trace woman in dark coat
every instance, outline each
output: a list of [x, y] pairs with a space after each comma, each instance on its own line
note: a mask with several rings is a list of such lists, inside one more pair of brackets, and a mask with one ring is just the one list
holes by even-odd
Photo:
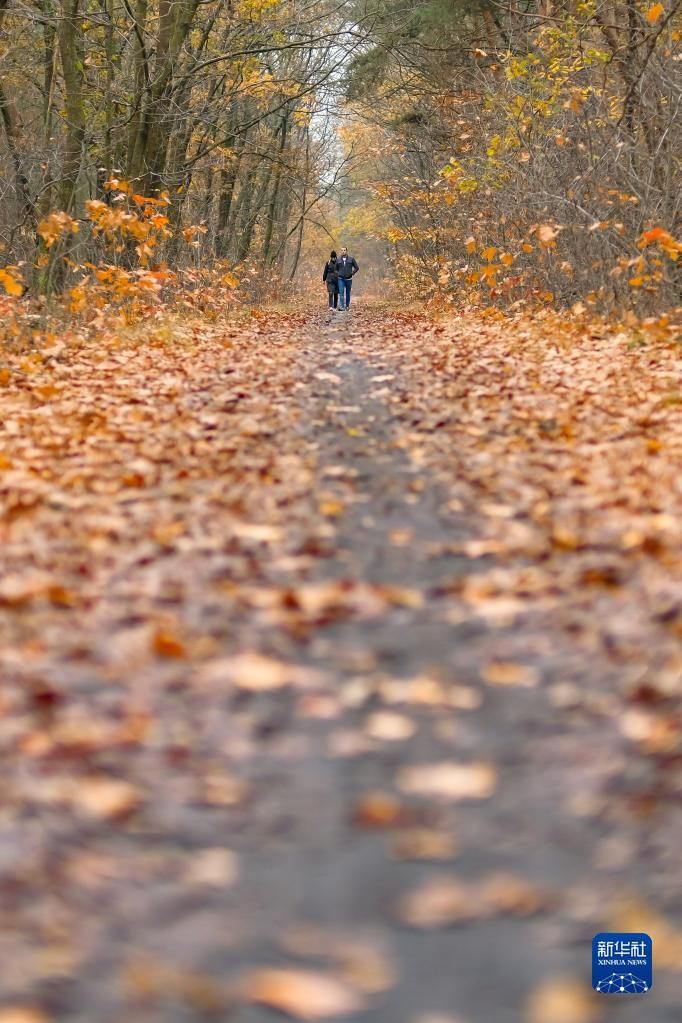
[[332, 249], [329, 260], [325, 265], [323, 276], [323, 282], [326, 282], [328, 294], [329, 307], [336, 309], [338, 305], [339, 291], [337, 269], [337, 253]]

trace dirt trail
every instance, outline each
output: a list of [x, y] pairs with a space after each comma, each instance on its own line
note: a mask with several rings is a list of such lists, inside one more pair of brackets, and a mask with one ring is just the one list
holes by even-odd
[[[107, 514], [129, 516], [114, 557], [93, 546], [92, 591], [107, 581], [106, 594], [82, 607], [73, 597], [4, 601], [6, 780], [0, 847], [2, 902], [0, 1003], [28, 1005], [64, 1023], [216, 1019], [263, 1023], [279, 1016], [403, 1023], [588, 1023], [617, 1014], [620, 1023], [679, 1020], [679, 813], [672, 765], [662, 783], [660, 761], [635, 747], [619, 725], [624, 665], [575, 635], [562, 605], [466, 604], [466, 594], [500, 565], [494, 544], [482, 542], [479, 504], [495, 519], [489, 473], [484, 498], [469, 478], [447, 473], [428, 447], [446, 421], [457, 444], [457, 406], [424, 411], [411, 402], [420, 368], [393, 339], [406, 325], [373, 317], [361, 308], [347, 315], [261, 329], [261, 344], [277, 351], [253, 385], [236, 349], [216, 347], [182, 407], [203, 417], [198, 466], [182, 451], [165, 458], [174, 472], [115, 497]], [[662, 954], [653, 992], [642, 998], [592, 1000], [589, 990], [590, 944], [597, 930], [655, 930]], [[38, 537], [60, 526], [61, 546], [75, 554], [79, 542], [58, 499], [35, 524]], [[44, 631], [39, 671], [5, 652], [27, 650], [37, 629]], [[239, 407], [238, 432], [224, 433]], [[271, 975], [266, 966], [307, 972]], [[437, 340], [426, 322], [415, 334]], [[84, 510], [100, 524], [104, 510]]]

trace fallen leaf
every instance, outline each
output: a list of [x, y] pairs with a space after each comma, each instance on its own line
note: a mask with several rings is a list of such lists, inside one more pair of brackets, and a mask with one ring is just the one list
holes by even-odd
[[100, 820], [119, 820], [128, 816], [138, 808], [141, 802], [141, 793], [139, 789], [127, 781], [104, 777], [86, 777], [72, 783], [68, 803], [85, 816]]
[[494, 792], [497, 784], [497, 773], [493, 764], [483, 761], [467, 763], [450, 762], [449, 761], [405, 766], [398, 771], [396, 782], [399, 788], [409, 794], [434, 797], [449, 801], [472, 800], [489, 798]]
[[377, 711], [369, 716], [365, 722], [365, 730], [371, 738], [386, 741], [403, 741], [411, 737], [415, 731], [415, 726], [413, 721], [407, 717], [390, 711]]
[[369, 994], [385, 991], [396, 983], [396, 975], [392, 961], [382, 942], [360, 933], [354, 928], [350, 933], [338, 932], [308, 924], [294, 926], [285, 933], [281, 940], [281, 945], [286, 952], [301, 958], [322, 958], [332, 962], [340, 978], [345, 981], [353, 988]]
[[246, 651], [240, 654], [210, 662], [202, 668], [198, 674], [198, 680], [205, 684], [220, 683], [226, 681], [230, 682], [238, 688], [255, 692], [275, 690], [288, 686], [304, 686], [313, 684], [318, 677], [316, 672], [299, 665], [281, 661], [253, 651]]
[[474, 886], [465, 884], [452, 877], [437, 877], [431, 879], [420, 887], [405, 895], [398, 901], [397, 914], [400, 920], [418, 929], [435, 929], [490, 916], [490, 907], [480, 896], [479, 890]]
[[187, 883], [196, 885], [222, 888], [230, 886], [236, 881], [238, 874], [238, 859], [233, 851], [220, 847], [203, 849], [193, 852], [184, 874], [184, 879]]
[[654, 907], [638, 897], [631, 897], [615, 903], [609, 915], [610, 921], [614, 931], [644, 932], [650, 935], [654, 944], [656, 967], [682, 973], [682, 931]]
[[603, 1016], [603, 1004], [584, 981], [570, 977], [557, 977], [542, 982], [534, 989], [528, 998], [525, 1008], [525, 1023], [595, 1023]]
[[358, 992], [341, 980], [331, 974], [298, 969], [267, 968], [254, 971], [243, 979], [238, 987], [244, 999], [273, 1008], [292, 1018], [310, 1021], [322, 1020], [356, 1012], [363, 1008], [363, 1001]]
[[0, 1023], [51, 1023], [51, 1018], [40, 1009], [35, 1007], [25, 1006], [7, 1006], [0, 1009]]
[[548, 905], [549, 900], [547, 894], [532, 883], [514, 875], [501, 873], [489, 876], [481, 882], [481, 892], [484, 900], [495, 912], [520, 916], [528, 916], [533, 915]]
[[400, 800], [391, 794], [381, 791], [374, 791], [363, 794], [357, 802], [353, 810], [352, 819], [356, 825], [366, 828], [382, 829], [395, 827], [409, 820], [409, 815]]
[[155, 632], [152, 641], [152, 646], [155, 653], [161, 657], [177, 659], [184, 659], [187, 655], [187, 649], [184, 643], [175, 635], [167, 630], [160, 629]]
[[532, 666], [511, 662], [491, 662], [481, 670], [481, 677], [491, 685], [529, 687], [537, 686], [540, 680], [539, 672]]
[[450, 860], [456, 855], [457, 847], [453, 837], [446, 832], [428, 828], [413, 828], [397, 831], [392, 837], [390, 848], [391, 854], [398, 860], [416, 860], [439, 861]]
[[507, 915], [524, 917], [534, 915], [549, 904], [547, 895], [530, 882], [512, 875], [499, 874], [465, 882], [451, 875], [443, 875], [429, 879], [423, 884], [401, 898], [398, 905], [398, 916], [404, 922], [421, 929], [445, 927], [471, 920]]

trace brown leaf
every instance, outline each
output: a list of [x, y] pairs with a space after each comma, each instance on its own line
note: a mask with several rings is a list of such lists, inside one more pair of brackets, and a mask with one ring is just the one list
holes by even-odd
[[416, 827], [396, 832], [391, 841], [391, 853], [395, 858], [403, 860], [450, 860], [456, 855], [457, 847], [453, 837], [447, 833], [430, 828]]
[[184, 659], [187, 655], [187, 649], [184, 643], [175, 635], [167, 630], [160, 629], [155, 632], [152, 642], [152, 646], [155, 653], [162, 657], [176, 659]]
[[396, 797], [388, 793], [380, 791], [374, 791], [363, 794], [356, 804], [352, 815], [353, 823], [364, 828], [382, 829], [395, 827], [409, 819], [409, 812]]

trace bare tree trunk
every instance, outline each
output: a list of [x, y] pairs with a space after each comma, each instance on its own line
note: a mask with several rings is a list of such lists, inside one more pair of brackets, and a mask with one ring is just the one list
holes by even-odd
[[[21, 154], [22, 127], [16, 107], [5, 91], [2, 81], [0, 79], [0, 114], [4, 126], [8, 149], [14, 167], [15, 187], [22, 214], [25, 220], [29, 219], [33, 216], [34, 205], [31, 198], [29, 184], [23, 165]], [[1, 31], [9, 0], [0, 0], [0, 31]]]
[[283, 169], [283, 157], [287, 139], [288, 125], [288, 115], [285, 111], [282, 118], [280, 130], [280, 141], [277, 158], [277, 163], [270, 201], [267, 208], [265, 231], [263, 245], [263, 260], [267, 263], [269, 259], [274, 228], [277, 205], [279, 198]]
[[63, 0], [58, 29], [58, 35], [65, 91], [66, 123], [66, 143], [58, 195], [60, 208], [67, 212], [71, 212], [75, 202], [78, 180], [81, 167], [86, 118], [83, 97], [83, 84], [84, 74], [80, 0]]

